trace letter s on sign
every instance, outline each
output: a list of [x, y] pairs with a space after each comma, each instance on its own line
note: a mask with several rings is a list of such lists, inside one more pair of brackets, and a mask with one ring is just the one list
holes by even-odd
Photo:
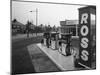
[[88, 61], [88, 55], [89, 55], [87, 51], [85, 49], [84, 51], [83, 49], [81, 57], [83, 59], [81, 60]]
[[81, 41], [81, 45], [83, 48], [87, 48], [88, 46], [88, 42], [90, 41], [86, 38], [82, 38]]

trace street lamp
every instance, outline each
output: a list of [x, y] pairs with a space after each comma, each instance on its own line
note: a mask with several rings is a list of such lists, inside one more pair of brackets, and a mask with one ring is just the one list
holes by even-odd
[[[32, 12], [36, 12], [36, 28], [38, 24], [38, 9], [36, 7], [36, 11], [29, 11]], [[37, 29], [36, 31], [36, 36], [37, 34]]]

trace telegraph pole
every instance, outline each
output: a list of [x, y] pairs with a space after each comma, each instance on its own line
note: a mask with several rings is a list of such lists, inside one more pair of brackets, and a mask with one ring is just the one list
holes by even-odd
[[[36, 7], [36, 27], [37, 29], [38, 22], [38, 9]], [[36, 31], [36, 37], [37, 35], [37, 30]]]
[[[32, 12], [36, 12], [36, 29], [37, 29], [38, 21], [38, 9], [36, 7], [36, 11], [29, 11]], [[37, 35], [37, 30], [36, 31], [36, 37]]]

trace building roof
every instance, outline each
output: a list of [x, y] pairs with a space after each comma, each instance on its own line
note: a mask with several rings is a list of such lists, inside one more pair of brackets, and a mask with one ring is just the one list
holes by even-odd
[[[60, 25], [63, 26], [67, 26], [65, 25], [70, 26], [79, 25], [79, 21], [77, 20], [67, 20], [63, 21], [60, 21]], [[91, 20], [91, 24], [93, 25], [97, 24], [95, 23], [96, 21], [95, 20]]]
[[63, 21], [60, 21], [60, 25], [77, 25], [78, 24], [78, 20], [67, 20]]
[[17, 21], [13, 22], [15, 21], [12, 21], [12, 25], [25, 25]]

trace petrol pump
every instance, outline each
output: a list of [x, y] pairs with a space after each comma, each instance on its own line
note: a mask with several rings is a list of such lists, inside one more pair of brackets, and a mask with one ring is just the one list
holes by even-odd
[[50, 33], [44, 33], [43, 38], [43, 44], [49, 48], [50, 42]]
[[61, 54], [66, 56], [71, 55], [71, 47], [70, 49], [71, 45], [71, 34], [70, 33], [68, 34], [63, 33], [65, 34], [61, 34], [61, 38], [59, 42], [59, 51]]
[[59, 47], [59, 39], [58, 41], [59, 37], [59, 33], [55, 32], [51, 32], [50, 34], [51, 36], [51, 48], [55, 50], [57, 50]]

